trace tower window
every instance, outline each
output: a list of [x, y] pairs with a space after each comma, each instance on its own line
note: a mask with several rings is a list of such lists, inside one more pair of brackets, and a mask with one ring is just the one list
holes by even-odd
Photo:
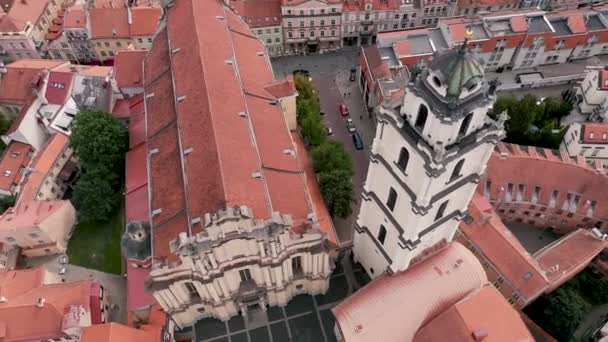
[[462, 122], [458, 133], [458, 137], [460, 137], [464, 136], [467, 132], [469, 128], [470, 123], [472, 119], [473, 113], [469, 113], [463, 120]]
[[536, 186], [532, 195], [531, 200], [532, 203], [537, 203], [540, 197], [541, 188], [537, 186]]
[[428, 108], [423, 104], [421, 104], [419, 108], [417, 118], [415, 124], [415, 128], [420, 131], [422, 131], [425, 125], [427, 119], [428, 113]]
[[444, 215], [445, 210], [448, 204], [449, 200], [446, 200], [446, 201], [442, 203], [438, 209], [437, 213], [435, 217], [435, 221], [436, 221], [443, 217]]
[[396, 203], [397, 198], [397, 194], [395, 190], [391, 187], [389, 191], [389, 193], [387, 201], [387, 207], [392, 211], [393, 211]]
[[384, 245], [385, 240], [387, 231], [386, 232], [386, 228], [382, 225], [380, 225], [380, 227], [377, 238], [380, 243], [380, 244]]
[[399, 158], [397, 163], [400, 169], [404, 172], [405, 172], [408, 164], [409, 158], [409, 153], [406, 148], [402, 147], [400, 151]]
[[461, 176], [461, 172], [465, 159], [463, 159], [459, 161], [455, 166], [450, 177], [449, 182], [451, 182]]
[[434, 86], [441, 87], [441, 82], [437, 76], [434, 76], [433, 79], [433, 83], [436, 85]]

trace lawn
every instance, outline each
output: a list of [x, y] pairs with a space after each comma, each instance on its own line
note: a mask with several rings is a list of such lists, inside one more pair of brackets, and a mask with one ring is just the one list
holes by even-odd
[[71, 264], [77, 265], [109, 273], [121, 274], [121, 262], [120, 240], [124, 225], [123, 212], [122, 206], [113, 215], [109, 221], [105, 222], [97, 222], [79, 223], [75, 228], [73, 235], [68, 244], [68, 254]]

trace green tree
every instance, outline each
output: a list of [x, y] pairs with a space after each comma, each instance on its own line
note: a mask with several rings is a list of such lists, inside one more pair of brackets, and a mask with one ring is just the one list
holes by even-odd
[[317, 97], [317, 93], [313, 83], [309, 81], [307, 77], [299, 73], [294, 76], [295, 84], [296, 88], [298, 92], [298, 98], [309, 99]]
[[351, 157], [342, 144], [334, 141], [327, 141], [313, 149], [311, 155], [315, 172], [325, 172], [333, 170], [343, 170], [348, 172], [351, 177], [354, 174], [353, 169], [353, 165]]
[[108, 113], [96, 111], [94, 112], [80, 112], [73, 121], [72, 132], [70, 140], [70, 144], [84, 169], [90, 169], [102, 166], [107, 168], [111, 168], [114, 172], [122, 172], [124, 157], [128, 147], [128, 133], [125, 127]]
[[548, 97], [544, 99], [542, 106], [543, 106], [543, 120], [545, 121], [552, 120], [556, 120], [558, 124], [562, 117], [566, 116], [570, 113], [572, 109], [572, 105], [559, 98], [552, 97]]
[[305, 117], [301, 124], [301, 130], [302, 136], [306, 144], [309, 146], [315, 147], [321, 145], [325, 141], [326, 137], [326, 129], [321, 122], [320, 118], [316, 115], [312, 114]]
[[105, 221], [109, 219], [114, 211], [120, 203], [122, 195], [120, 191], [116, 191], [120, 184], [118, 177], [112, 173], [106, 172], [102, 169], [94, 169], [84, 171], [74, 188], [73, 198], [74, 204], [78, 211], [80, 221], [84, 222], [97, 221]]
[[331, 171], [320, 173], [318, 177], [320, 190], [331, 216], [345, 218], [352, 213], [352, 208], [351, 206], [354, 201], [354, 194], [351, 176], [347, 170], [333, 170]]
[[0, 213], [4, 213], [7, 209], [14, 206], [16, 201], [16, 197], [14, 196], [6, 196], [0, 198]]
[[561, 341], [567, 341], [571, 340], [574, 331], [582, 321], [589, 308], [589, 304], [584, 301], [572, 288], [563, 287], [540, 299], [541, 303], [544, 308], [541, 315], [538, 315], [537, 320], [543, 328], [554, 337]]

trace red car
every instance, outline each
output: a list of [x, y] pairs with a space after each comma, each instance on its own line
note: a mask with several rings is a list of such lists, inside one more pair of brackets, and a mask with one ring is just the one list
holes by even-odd
[[348, 116], [349, 114], [348, 108], [347, 108], [346, 104], [342, 103], [339, 105], [339, 109], [342, 116]]

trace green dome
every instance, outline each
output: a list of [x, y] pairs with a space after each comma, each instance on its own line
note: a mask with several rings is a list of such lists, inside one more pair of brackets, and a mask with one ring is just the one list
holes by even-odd
[[452, 104], [457, 104], [463, 89], [474, 89], [478, 84], [483, 82], [484, 78], [484, 72], [483, 68], [477, 59], [468, 49], [461, 47], [462, 48], [449, 50], [436, 55], [428, 66], [429, 70], [438, 75], [442, 83], [447, 85], [447, 94], [448, 102]]

